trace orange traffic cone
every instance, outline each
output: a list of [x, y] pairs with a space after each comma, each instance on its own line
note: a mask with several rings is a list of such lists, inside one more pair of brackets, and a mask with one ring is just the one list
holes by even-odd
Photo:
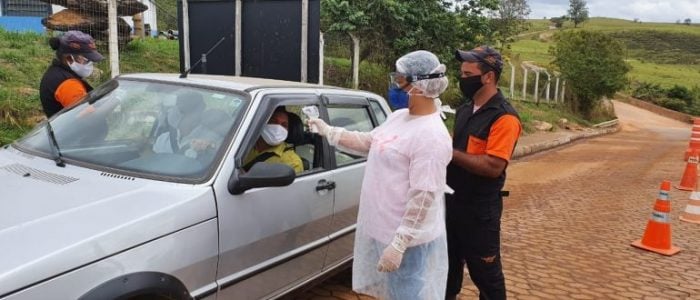
[[669, 222], [670, 218], [669, 216], [671, 209], [669, 194], [671, 183], [665, 179], [661, 184], [659, 195], [655, 203], [651, 218], [648, 222], [643, 238], [632, 243], [633, 246], [650, 251], [669, 256], [676, 254], [682, 249], [672, 246], [671, 241], [671, 227]]
[[695, 190], [697, 181], [697, 173], [699, 157], [699, 153], [698, 150], [692, 150], [690, 155], [687, 161], [687, 165], [680, 183], [676, 188], [680, 190], [691, 191]]
[[[700, 191], [698, 191], [700, 185], [696, 183], [696, 187], [695, 191], [690, 194], [689, 201], [684, 212], [682, 212], [680, 216], [680, 220], [688, 222], [700, 224]], [[698, 177], [698, 181], [700, 181], [700, 177]]]
[[700, 151], [700, 118], [693, 118], [693, 124], [688, 149], [686, 150], [684, 160], [687, 161], [693, 150], [695, 150]]

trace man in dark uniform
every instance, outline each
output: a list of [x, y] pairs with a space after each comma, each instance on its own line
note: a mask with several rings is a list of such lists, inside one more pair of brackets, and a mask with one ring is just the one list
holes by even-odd
[[461, 62], [460, 89], [467, 101], [457, 109], [453, 138], [453, 157], [447, 172], [447, 183], [456, 192], [446, 197], [446, 211], [448, 243], [449, 265], [446, 299], [455, 299], [462, 286], [464, 264], [466, 263], [470, 277], [479, 290], [481, 299], [506, 299], [506, 293], [500, 255], [500, 221], [502, 210], [503, 187], [506, 176], [505, 171], [521, 131], [521, 125], [517, 113], [504, 97], [497, 86], [503, 63], [501, 56], [497, 51], [489, 47], [482, 46], [469, 51], [456, 50], [456, 59]]

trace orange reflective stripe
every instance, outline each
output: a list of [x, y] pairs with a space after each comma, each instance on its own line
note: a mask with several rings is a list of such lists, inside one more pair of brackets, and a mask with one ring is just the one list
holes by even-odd
[[54, 95], [55, 99], [64, 107], [70, 106], [79, 100], [87, 94], [87, 91], [83, 84], [80, 80], [76, 79], [67, 79], [58, 86]]
[[486, 146], [486, 154], [498, 157], [507, 161], [509, 161], [518, 138], [519, 138], [521, 131], [521, 124], [517, 117], [507, 114], [498, 118], [491, 127], [488, 139], [488, 143]]

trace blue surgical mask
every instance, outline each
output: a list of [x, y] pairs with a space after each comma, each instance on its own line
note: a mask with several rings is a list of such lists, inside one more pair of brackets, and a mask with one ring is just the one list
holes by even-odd
[[390, 88], [388, 91], [388, 99], [391, 106], [394, 110], [402, 109], [408, 107], [409, 96], [407, 92], [400, 88]]

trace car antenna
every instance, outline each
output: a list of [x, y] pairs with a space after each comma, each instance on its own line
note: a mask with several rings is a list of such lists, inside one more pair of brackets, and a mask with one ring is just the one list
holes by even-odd
[[[226, 36], [224, 36], [216, 43], [205, 53], [202, 56], [197, 62], [188, 69], [181, 73], [180, 77], [178, 78], [187, 78], [187, 75], [204, 60], [206, 63], [206, 56], [208, 55], [222, 43], [226, 38]], [[233, 34], [229, 35], [232, 36]]]

